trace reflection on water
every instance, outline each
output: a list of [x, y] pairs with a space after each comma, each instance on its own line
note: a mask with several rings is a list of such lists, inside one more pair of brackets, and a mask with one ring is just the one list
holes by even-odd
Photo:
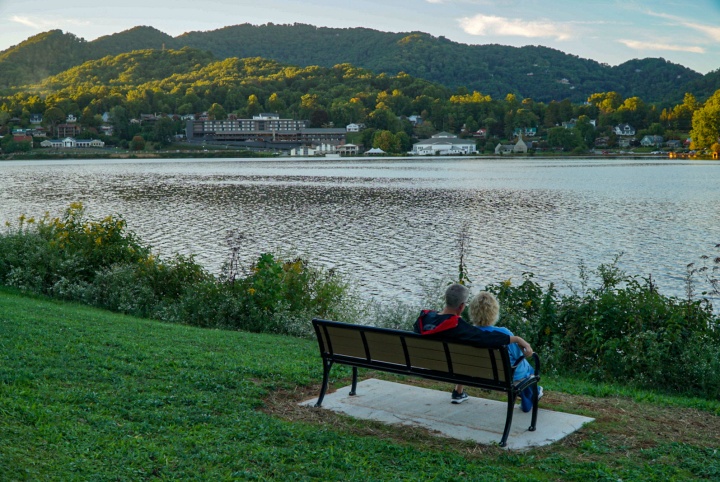
[[227, 257], [226, 234], [228, 230], [244, 233], [244, 261], [249, 262], [265, 249], [308, 254], [313, 261], [336, 267], [358, 283], [366, 295], [412, 300], [420, 293], [423, 280], [448, 279], [457, 272], [457, 235], [467, 222], [471, 240], [466, 259], [470, 275], [477, 286], [510, 278], [518, 282], [524, 271], [533, 271], [540, 282], [576, 282], [580, 261], [592, 268], [624, 251], [621, 264], [630, 274], [653, 275], [663, 293], [682, 295], [685, 266], [711, 251], [720, 238], [720, 164], [711, 162], [604, 160], [537, 160], [407, 159], [403, 160], [302, 161], [214, 160], [170, 161], [69, 161], [0, 163], [0, 220], [14, 219], [21, 214], [37, 215], [47, 211], [56, 216], [72, 201], [83, 201], [91, 218], [121, 213], [135, 232], [161, 255], [196, 254], [198, 261], [217, 273]]

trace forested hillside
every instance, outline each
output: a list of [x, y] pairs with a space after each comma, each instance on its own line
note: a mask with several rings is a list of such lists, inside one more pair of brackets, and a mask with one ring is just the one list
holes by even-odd
[[152, 27], [138, 27], [89, 42], [58, 30], [38, 35], [0, 54], [0, 88], [36, 83], [86, 61], [142, 49], [179, 49], [186, 46], [210, 52], [218, 59], [231, 58], [261, 57], [292, 65], [331, 67], [338, 64], [348, 63], [380, 73], [395, 75], [401, 72], [442, 84], [452, 89], [460, 87], [483, 92], [497, 98], [512, 93], [519, 97], [545, 102], [567, 99], [580, 103], [596, 92], [615, 91], [624, 97], [639, 96], [647, 102], [668, 104], [680, 102], [687, 91], [702, 99], [707, 98], [720, 87], [720, 74], [716, 72], [704, 76], [685, 67], [659, 59], [630, 60], [617, 68], [541, 46], [512, 47], [497, 45], [465, 45], [421, 32], [403, 33], [388, 33], [365, 28], [340, 29], [315, 27], [301, 24], [256, 26], [244, 24], [206, 32], [190, 32], [174, 38]]

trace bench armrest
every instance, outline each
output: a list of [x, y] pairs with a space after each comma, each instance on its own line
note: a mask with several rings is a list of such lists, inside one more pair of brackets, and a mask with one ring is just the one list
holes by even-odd
[[[538, 354], [534, 352], [528, 361], [530, 363], [534, 366], [535, 374], [536, 377], [539, 377], [540, 373], [540, 360]], [[518, 358], [515, 364], [511, 366], [513, 373], [518, 365], [524, 360], [526, 360], [526, 356], [522, 356]]]

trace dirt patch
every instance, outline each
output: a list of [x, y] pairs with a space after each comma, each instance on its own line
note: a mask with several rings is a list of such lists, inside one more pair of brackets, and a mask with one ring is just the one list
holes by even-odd
[[[545, 409], [577, 414], [596, 418], [594, 422], [548, 448], [537, 448], [537, 452], [556, 451], [562, 447], [575, 448], [584, 444], [590, 439], [597, 441], [599, 435], [608, 450], [624, 450], [629, 454], [668, 443], [684, 443], [704, 447], [720, 447], [720, 417], [695, 409], [658, 406], [619, 397], [597, 398], [560, 393], [546, 390], [540, 406]], [[264, 412], [289, 421], [326, 425], [361, 436], [374, 436], [405, 443], [420, 443], [427, 448], [453, 448], [469, 455], [476, 455], [502, 449], [490, 446], [482, 446], [435, 436], [429, 430], [404, 426], [395, 426], [355, 419], [324, 409], [298, 405], [303, 401], [315, 398], [319, 395], [320, 385], [300, 387], [290, 391], [274, 391], [265, 401]], [[412, 385], [449, 391], [451, 387], [431, 381], [410, 378], [399, 380], [380, 373], [368, 373], [365, 378], [381, 378]], [[473, 396], [506, 401], [504, 394], [469, 388], [468, 393]], [[350, 384], [350, 380], [337, 382], [335, 386], [344, 387]], [[542, 430], [541, 419], [537, 430]]]

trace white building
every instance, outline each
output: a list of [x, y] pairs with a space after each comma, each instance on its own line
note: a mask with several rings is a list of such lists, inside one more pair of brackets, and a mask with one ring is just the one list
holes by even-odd
[[343, 156], [348, 156], [357, 155], [359, 152], [359, 146], [351, 143], [337, 146], [336, 152]]
[[614, 127], [614, 131], [616, 135], [621, 136], [634, 136], [636, 132], [634, 128], [631, 125], [627, 124], [621, 124]]
[[359, 124], [351, 123], [346, 126], [346, 131], [349, 132], [359, 132], [360, 130], [360, 126]]
[[478, 152], [474, 140], [459, 139], [457, 136], [446, 132], [441, 132], [428, 139], [423, 140], [413, 145], [413, 148], [410, 154], [417, 155], [460, 155], [473, 154]]
[[91, 147], [100, 148], [104, 147], [104, 142], [97, 139], [83, 139], [77, 140], [71, 137], [69, 137], [62, 139], [54, 139], [41, 142], [41, 147], [62, 148], [87, 148]]

